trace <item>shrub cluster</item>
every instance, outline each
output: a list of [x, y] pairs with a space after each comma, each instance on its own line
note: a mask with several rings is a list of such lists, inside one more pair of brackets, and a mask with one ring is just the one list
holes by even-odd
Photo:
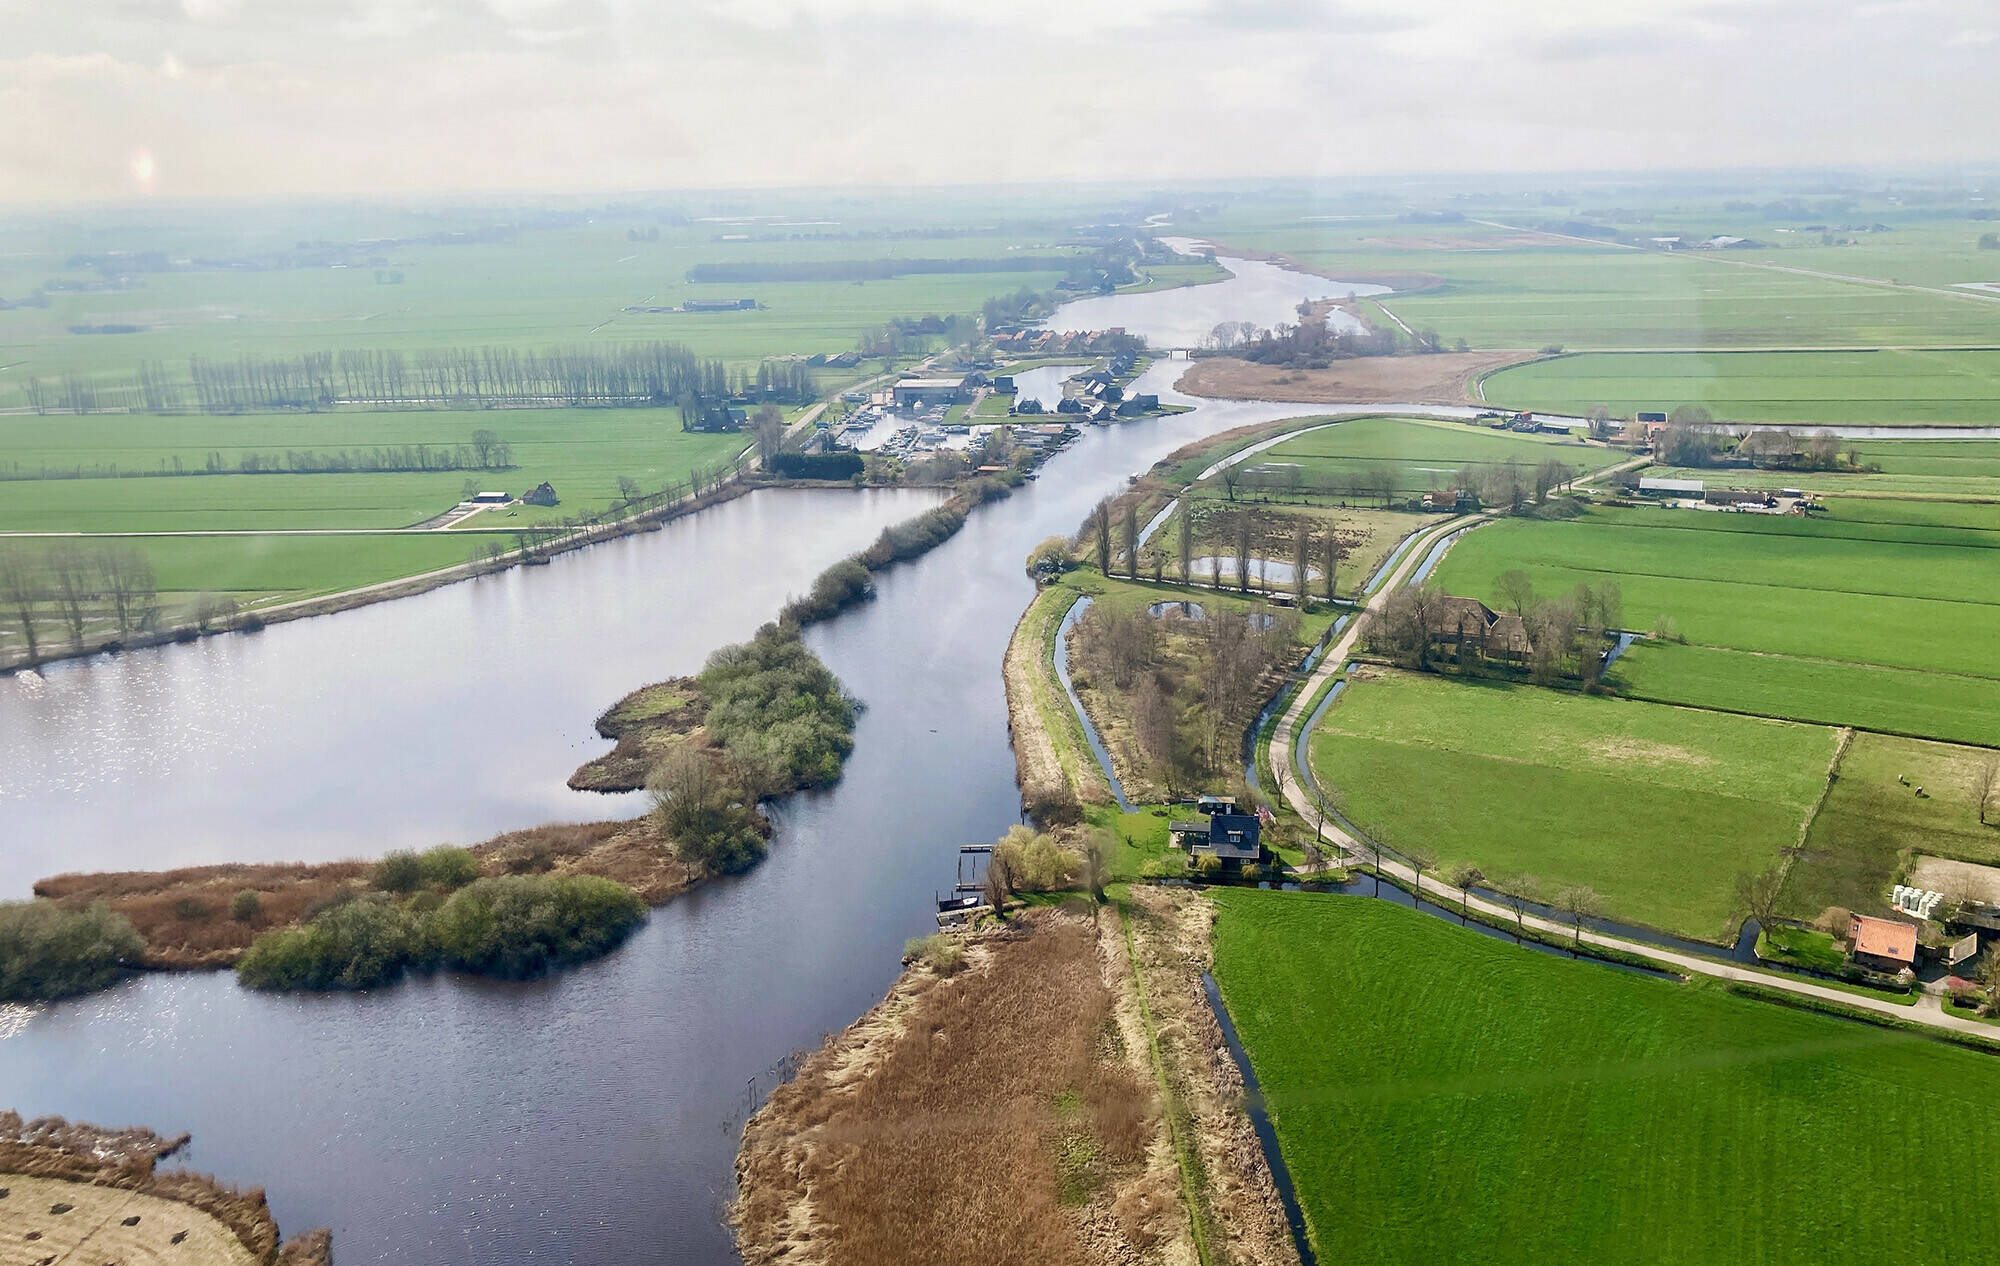
[[480, 864], [472, 852], [460, 847], [441, 845], [421, 853], [405, 850], [388, 853], [377, 865], [373, 877], [373, 884], [383, 891], [400, 894], [410, 894], [426, 888], [457, 889], [477, 879], [481, 872]]
[[751, 641], [722, 648], [712, 655], [697, 680], [708, 705], [704, 725], [755, 794], [823, 785], [836, 781], [853, 744], [855, 703], [832, 672], [803, 644], [795, 627], [776, 623], [764, 625]]
[[517, 875], [474, 880], [425, 911], [422, 900], [400, 905], [381, 897], [347, 901], [320, 913], [304, 926], [279, 929], [259, 936], [237, 965], [238, 978], [247, 987], [274, 990], [366, 989], [392, 983], [408, 971], [443, 967], [515, 980], [602, 955], [622, 942], [644, 918], [644, 905], [631, 888], [596, 876]]
[[779, 613], [781, 623], [803, 626], [827, 619], [847, 608], [873, 596], [874, 588], [870, 571], [856, 558], [851, 557], [837, 562], [821, 573], [806, 596], [790, 600]]
[[904, 521], [885, 528], [875, 542], [855, 557], [870, 571], [879, 571], [896, 562], [920, 556], [956, 534], [964, 524], [966, 511], [951, 503], [946, 503]]
[[89, 992], [108, 986], [126, 966], [137, 960], [145, 944], [128, 920], [99, 903], [81, 911], [72, 911], [46, 900], [0, 903], [0, 1002], [46, 1000]]
[[773, 473], [783, 477], [824, 480], [848, 480], [864, 471], [864, 462], [860, 454], [849, 451], [827, 453], [780, 453], [772, 456], [769, 465]]

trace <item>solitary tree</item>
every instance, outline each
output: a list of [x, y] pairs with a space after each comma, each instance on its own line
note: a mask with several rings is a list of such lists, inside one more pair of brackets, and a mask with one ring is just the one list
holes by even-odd
[[1237, 517], [1236, 552], [1237, 578], [1239, 591], [1247, 593], [1250, 588], [1251, 524], [1249, 514], [1238, 511]]
[[1558, 905], [1572, 917], [1575, 947], [1580, 948], [1583, 921], [1595, 913], [1601, 903], [1597, 893], [1587, 885], [1572, 885], [1563, 889], [1558, 895]]
[[1083, 871], [1088, 890], [1095, 901], [1102, 902], [1105, 897], [1105, 886], [1109, 873], [1117, 838], [1109, 829], [1095, 828], [1088, 832], [1084, 840], [1083, 853]]
[[1127, 571], [1129, 579], [1137, 580], [1139, 561], [1139, 528], [1137, 516], [1136, 498], [1128, 496], [1125, 500], [1123, 518]]
[[1334, 526], [1329, 525], [1321, 541], [1323, 596], [1328, 603], [1332, 603], [1336, 596], [1336, 574], [1341, 552], [1337, 531]]
[[1236, 495], [1236, 491], [1244, 476], [1244, 471], [1242, 463], [1232, 463], [1225, 466], [1219, 473], [1219, 477], [1224, 486], [1228, 499], [1234, 502]]
[[1505, 606], [1524, 619], [1537, 602], [1532, 580], [1524, 570], [1510, 569], [1501, 574], [1496, 581], [1496, 595]]
[[1758, 873], [1744, 872], [1738, 874], [1735, 885], [1738, 909], [1747, 918], [1756, 922], [1761, 932], [1767, 935], [1777, 927], [1783, 876], [1781, 870], [1775, 866]]
[[784, 424], [783, 413], [777, 404], [767, 402], [759, 406], [752, 417], [752, 434], [757, 447], [759, 462], [766, 467], [781, 449], [784, 436]]
[[1108, 578], [1111, 574], [1111, 553], [1110, 500], [1107, 498], [1099, 502], [1093, 514], [1093, 528], [1095, 535], [1098, 566], [1100, 573]]
[[1309, 560], [1311, 549], [1311, 536], [1306, 520], [1300, 518], [1295, 525], [1293, 558], [1294, 576], [1294, 593], [1297, 602], [1303, 607], [1307, 598]]
[[1462, 925], [1469, 915], [1469, 887], [1484, 882], [1484, 875], [1477, 867], [1463, 864], [1454, 868], [1449, 878], [1452, 885], [1460, 888], [1462, 896], [1461, 917]]
[[1408, 847], [1401, 850], [1415, 873], [1416, 881], [1415, 895], [1418, 902], [1422, 902], [1422, 885], [1424, 874], [1437, 868], [1439, 858], [1435, 852], [1421, 847]]
[[1191, 583], [1192, 536], [1193, 507], [1185, 498], [1181, 498], [1178, 510], [1179, 523], [1178, 544], [1178, 558], [1181, 581], [1185, 584]]

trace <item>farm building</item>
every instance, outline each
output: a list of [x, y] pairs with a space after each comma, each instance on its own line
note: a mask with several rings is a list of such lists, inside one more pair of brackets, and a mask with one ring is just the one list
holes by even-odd
[[1205, 856], [1217, 858], [1225, 870], [1239, 870], [1245, 864], [1256, 864], [1262, 860], [1261, 823], [1255, 815], [1234, 813], [1234, 804], [1230, 801], [1228, 811], [1206, 812], [1196, 819], [1169, 822], [1170, 839], [1175, 847], [1187, 849], [1190, 865], [1196, 858]]
[[1761, 507], [1774, 507], [1777, 503], [1776, 497], [1767, 491], [1739, 489], [1708, 489], [1703, 496], [1706, 504], [1727, 506], [1750, 505]]
[[1915, 959], [1918, 929], [1912, 924], [1858, 915], [1852, 918], [1850, 929], [1850, 955], [1859, 965], [1880, 971], [1895, 972], [1911, 967]]
[[548, 481], [544, 481], [532, 490], [524, 494], [521, 499], [523, 504], [536, 506], [551, 507], [558, 505], [559, 500], [552, 486]]
[[1657, 477], [1641, 477], [1638, 485], [1641, 495], [1701, 498], [1705, 496], [1705, 481]]
[[930, 378], [910, 378], [899, 381], [892, 388], [892, 401], [898, 407], [907, 407], [954, 403], [960, 399], [963, 388], [963, 378], [934, 377]]
[[1522, 618], [1513, 612], [1497, 613], [1475, 599], [1448, 596], [1440, 598], [1430, 622], [1430, 636], [1433, 644], [1448, 644], [1456, 648], [1475, 647], [1487, 658], [1524, 662], [1532, 653], [1532, 643]]
[[480, 492], [469, 498], [469, 503], [479, 505], [500, 505], [508, 503], [512, 498], [506, 492]]
[[681, 306], [681, 311], [687, 313], [697, 313], [748, 310], [754, 310], [757, 305], [755, 300], [750, 298], [738, 299], [687, 299]]

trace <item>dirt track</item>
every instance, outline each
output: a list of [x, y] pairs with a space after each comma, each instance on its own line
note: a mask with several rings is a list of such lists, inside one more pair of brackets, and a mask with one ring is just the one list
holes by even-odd
[[1485, 351], [1418, 356], [1366, 357], [1343, 362], [1325, 370], [1294, 370], [1220, 356], [1196, 359], [1175, 386], [1184, 393], [1202, 397], [1312, 403], [1368, 404], [1381, 403], [1481, 403], [1471, 395], [1471, 382], [1484, 372], [1534, 359], [1537, 353], [1521, 351]]

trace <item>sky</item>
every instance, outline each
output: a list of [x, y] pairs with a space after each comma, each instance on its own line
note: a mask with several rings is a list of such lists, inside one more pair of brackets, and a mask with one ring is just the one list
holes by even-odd
[[290, 196], [1254, 178], [1340, 179], [1369, 174], [1984, 164], [2000, 158], [2000, 7], [1991, 0], [1268, 0], [299, 0], [0, 0], [0, 203]]

